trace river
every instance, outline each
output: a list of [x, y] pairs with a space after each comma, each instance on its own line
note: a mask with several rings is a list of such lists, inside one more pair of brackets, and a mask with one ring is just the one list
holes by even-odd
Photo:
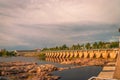
[[[86, 66], [88, 67], [84, 67], [72, 69], [61, 71], [59, 71], [53, 72], [54, 75], [61, 76], [61, 79], [58, 80], [87, 80], [91, 77], [93, 76], [97, 76], [100, 72], [102, 69], [102, 67], [98, 66]], [[58, 67], [71, 67], [76, 65], [65, 65], [54, 62], [48, 61], [39, 60], [39, 59], [32, 57], [24, 57], [18, 56], [20, 57], [0, 57], [0, 62], [9, 62], [16, 61], [31, 62], [35, 62], [39, 64], [52, 64]]]

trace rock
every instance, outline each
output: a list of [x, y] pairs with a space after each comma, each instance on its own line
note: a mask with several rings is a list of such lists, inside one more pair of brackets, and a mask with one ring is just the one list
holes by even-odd
[[66, 70], [71, 68], [69, 67], [65, 67], [67, 68], [59, 68], [58, 71], [61, 71]]
[[[42, 65], [38, 65], [35, 63], [21, 62], [5, 62], [7, 63], [0, 62], [1, 63], [0, 66], [0, 75], [3, 76], [10, 77], [8, 78], [19, 80], [50, 80], [48, 79], [52, 80], [56, 80], [59, 78], [55, 76], [52, 76], [50, 73], [53, 71], [55, 71], [59, 69], [53, 65], [49, 64]], [[31, 79], [30, 77], [31, 75]], [[48, 77], [49, 76], [51, 77]]]
[[34, 73], [38, 72], [34, 69], [30, 70], [29, 69], [28, 73]]
[[45, 78], [48, 80], [57, 80], [61, 78], [60, 76], [46, 76]]
[[62, 77], [58, 76], [52, 76], [53, 79], [56, 80], [60, 79]]
[[0, 76], [0, 80], [8, 80], [8, 78]]
[[28, 78], [29, 74], [23, 74], [18, 76], [20, 77], [18, 78], [23, 79]]

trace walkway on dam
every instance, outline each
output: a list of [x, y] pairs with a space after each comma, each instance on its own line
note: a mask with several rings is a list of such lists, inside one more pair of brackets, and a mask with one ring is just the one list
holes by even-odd
[[116, 62], [109, 62], [108, 64], [103, 67], [103, 69], [98, 76], [98, 77], [103, 78], [113, 79], [114, 72], [115, 70], [115, 66]]
[[111, 78], [115, 78], [116, 80], [120, 80], [120, 53], [117, 58], [117, 61], [115, 62], [111, 62], [106, 65], [103, 69], [102, 71], [98, 76], [98, 77]]
[[88, 79], [89, 80], [119, 80], [117, 79], [113, 79], [114, 75], [116, 62], [109, 62], [108, 64], [104, 66], [102, 70], [97, 77], [94, 77], [94, 76]]

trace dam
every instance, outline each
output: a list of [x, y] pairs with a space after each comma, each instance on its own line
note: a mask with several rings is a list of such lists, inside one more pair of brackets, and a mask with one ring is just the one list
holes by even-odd
[[[46, 57], [46, 61], [59, 62], [65, 61], [69, 61], [70, 58], [80, 58], [85, 59], [83, 58], [97, 59], [101, 58], [102, 59], [112, 59], [114, 60], [115, 58], [115, 61], [110, 62], [105, 65], [102, 70], [98, 75], [99, 76], [94, 77], [94, 76], [87, 80], [118, 80], [120, 79], [120, 75], [119, 73], [120, 69], [119, 65], [120, 67], [119, 62], [120, 60], [119, 49], [101, 49], [99, 50], [74, 50], [58, 51], [49, 51], [45, 52]], [[59, 60], [57, 59], [60, 58]]]
[[108, 59], [108, 58], [112, 59], [116, 59], [119, 52], [118, 49], [101, 49], [97, 50], [68, 50], [54, 51], [48, 51], [44, 52], [46, 57], [49, 58], [99, 58]]

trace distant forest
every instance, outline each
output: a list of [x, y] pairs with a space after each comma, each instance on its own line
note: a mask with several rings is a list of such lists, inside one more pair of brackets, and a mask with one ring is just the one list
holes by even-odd
[[42, 49], [42, 51], [53, 50], [51, 51], [56, 50], [83, 50], [96, 49], [105, 49], [118, 48], [119, 46], [119, 42], [104, 42], [100, 41], [98, 42], [91, 43], [81, 44], [75, 44], [77, 45], [73, 44], [72, 46], [68, 46], [65, 44], [61, 46], [59, 46], [48, 48], [47, 47]]

